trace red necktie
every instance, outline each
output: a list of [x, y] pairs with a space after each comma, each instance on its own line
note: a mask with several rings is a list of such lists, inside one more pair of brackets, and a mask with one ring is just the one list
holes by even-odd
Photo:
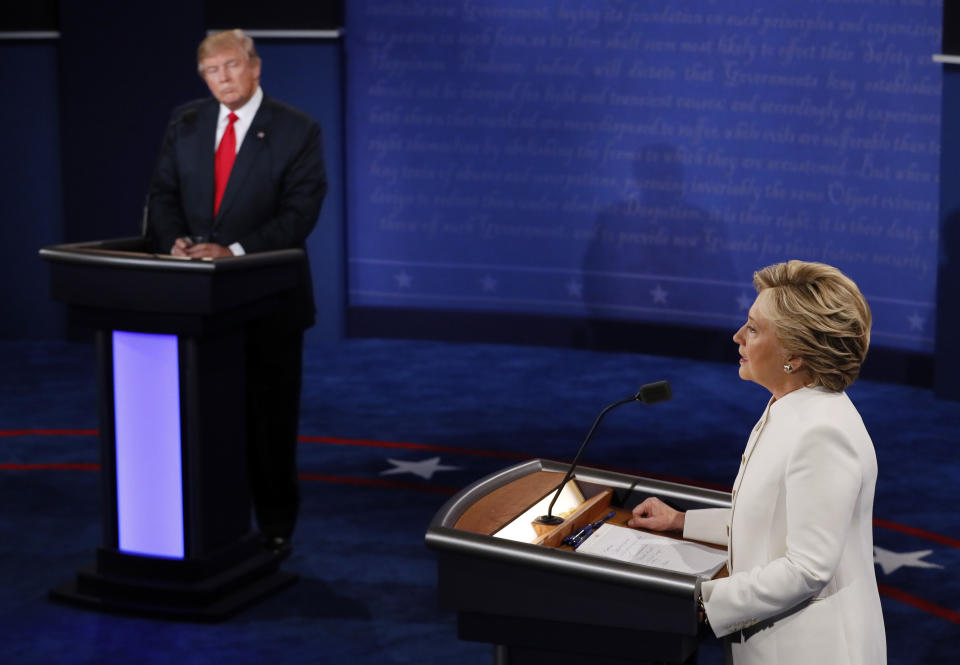
[[236, 136], [233, 125], [238, 118], [232, 111], [227, 117], [228, 123], [215, 154], [215, 191], [214, 214], [218, 212], [236, 155]]

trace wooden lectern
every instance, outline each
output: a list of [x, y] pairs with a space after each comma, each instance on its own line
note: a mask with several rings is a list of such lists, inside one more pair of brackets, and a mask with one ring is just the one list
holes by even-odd
[[633, 507], [649, 496], [658, 496], [678, 509], [730, 507], [729, 493], [594, 469], [579, 467], [574, 478], [585, 500], [561, 525], [543, 533], [532, 543], [511, 541], [492, 536], [558, 487], [569, 465], [537, 459], [513, 466], [479, 480], [452, 497], [434, 517], [426, 534], [426, 544], [437, 553], [440, 605], [457, 612], [459, 638], [494, 644], [494, 662], [500, 665], [694, 663], [702, 629], [697, 616], [698, 577], [584, 554], [562, 545], [562, 539], [572, 531], [616, 511], [608, 523], [625, 525]]
[[50, 264], [52, 297], [67, 304], [72, 320], [97, 332], [103, 537], [94, 563], [78, 571], [75, 579], [51, 591], [52, 598], [99, 609], [199, 620], [219, 620], [252, 602], [295, 581], [297, 576], [279, 570], [280, 557], [267, 551], [252, 530], [245, 455], [244, 324], [290, 304], [304, 255], [301, 250], [283, 250], [215, 260], [187, 260], [149, 254], [145, 238], [133, 238], [52, 246], [41, 250], [41, 257]]

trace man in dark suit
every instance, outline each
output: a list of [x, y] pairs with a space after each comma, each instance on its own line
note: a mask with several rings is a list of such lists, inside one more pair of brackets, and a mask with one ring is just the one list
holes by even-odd
[[[302, 248], [318, 217], [327, 186], [318, 124], [302, 112], [264, 95], [259, 84], [261, 64], [251, 39], [238, 29], [209, 35], [198, 47], [198, 70], [214, 97], [182, 105], [172, 114], [149, 191], [149, 231], [158, 251], [188, 258], [220, 258], [276, 249]], [[296, 464], [303, 333], [315, 320], [309, 265], [304, 261], [295, 299], [286, 310], [251, 324], [246, 331], [245, 361], [247, 374], [247, 461], [249, 482], [257, 521], [269, 549], [287, 552], [300, 503]]]

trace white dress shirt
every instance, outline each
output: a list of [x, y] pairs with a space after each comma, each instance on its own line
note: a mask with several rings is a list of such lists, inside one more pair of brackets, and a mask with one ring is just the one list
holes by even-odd
[[[213, 148], [215, 153], [229, 122], [228, 117], [231, 112], [237, 116], [234, 127], [236, 149], [238, 153], [242, 143], [263, 100], [262, 88], [258, 85], [256, 90], [247, 103], [238, 109], [233, 111], [224, 105], [220, 104], [215, 140]], [[245, 251], [240, 243], [235, 242], [228, 247], [235, 256], [245, 255]]]

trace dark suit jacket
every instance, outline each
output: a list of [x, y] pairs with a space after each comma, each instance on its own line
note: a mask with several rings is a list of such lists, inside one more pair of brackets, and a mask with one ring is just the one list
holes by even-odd
[[[217, 216], [213, 216], [215, 135], [219, 104], [213, 97], [191, 102], [175, 109], [168, 127], [150, 187], [149, 202], [149, 229], [157, 252], [168, 253], [177, 237], [205, 235], [210, 241], [226, 246], [238, 241], [247, 253], [290, 248], [305, 248], [306, 239], [316, 223], [327, 187], [319, 125], [307, 115], [265, 95], [239, 150]], [[296, 318], [305, 327], [313, 324], [314, 312], [309, 266], [303, 265]]]

